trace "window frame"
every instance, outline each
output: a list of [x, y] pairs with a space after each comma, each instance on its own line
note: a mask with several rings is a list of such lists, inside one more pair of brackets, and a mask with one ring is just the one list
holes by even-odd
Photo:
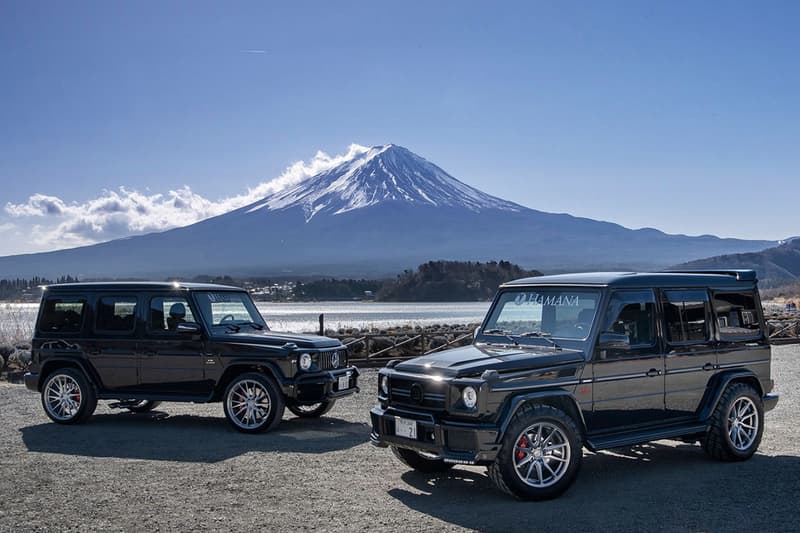
[[[710, 296], [711, 309], [716, 331], [716, 340], [721, 343], [727, 343], [748, 342], [764, 338], [765, 334], [762, 316], [758, 308], [761, 305], [755, 289], [712, 289]], [[717, 313], [716, 305], [713, 304], [717, 294], [741, 294], [749, 296], [752, 298], [754, 306], [753, 310], [756, 315], [756, 322], [758, 325], [758, 329], [754, 330], [752, 335], [745, 336], [727, 337], [723, 336], [722, 329], [718, 321], [720, 317]]]
[[[40, 307], [35, 330], [37, 335], [61, 337], [66, 335], [71, 336], [81, 336], [85, 331], [89, 305], [89, 301], [87, 297], [82, 295], [64, 295], [52, 294], [46, 294], [40, 303]], [[76, 331], [50, 331], [41, 329], [42, 324], [42, 320], [45, 314], [46, 304], [50, 300], [58, 300], [62, 303], [82, 303], [82, 309], [79, 327]]]
[[[607, 299], [602, 317], [603, 322], [597, 325], [601, 328], [605, 322], [609, 317], [608, 315], [609, 307], [616, 294], [623, 293], [650, 292], [653, 299], [652, 302], [638, 302], [641, 303], [652, 303], [653, 307], [652, 320], [652, 342], [648, 344], [640, 344], [630, 345], [630, 350], [643, 350], [657, 347], [659, 339], [658, 318], [659, 314], [658, 297], [655, 290], [651, 288], [635, 289], [629, 289], [615, 289], [611, 291]], [[598, 330], [598, 339], [600, 334], [605, 333], [607, 330]], [[636, 302], [630, 302], [631, 304]]]
[[[713, 341], [717, 333], [717, 329], [712, 309], [711, 295], [707, 287], [690, 287], [674, 288], [673, 287], [660, 289], [661, 296], [660, 301], [662, 317], [663, 331], [663, 336], [665, 344], [669, 346], [681, 347], [707, 344]], [[686, 340], [676, 341], [670, 339], [670, 330], [666, 306], [671, 304], [667, 294], [673, 292], [696, 292], [705, 294], [704, 307], [705, 339], [701, 340]], [[689, 300], [680, 300], [684, 303]]]
[[[141, 299], [138, 294], [114, 293], [100, 293], [96, 295], [93, 306], [94, 315], [92, 322], [92, 333], [98, 335], [117, 336], [122, 337], [135, 335], [138, 326], [141, 304]], [[135, 300], [133, 328], [126, 330], [111, 330], [98, 328], [98, 320], [100, 315], [99, 310], [101, 302], [104, 298], [115, 298], [131, 300]]]
[[167, 294], [151, 293], [147, 295], [147, 303], [144, 320], [145, 324], [145, 332], [149, 335], [155, 335], [165, 337], [186, 337], [183, 334], [176, 331], [171, 331], [167, 329], [163, 330], [156, 330], [151, 327], [150, 316], [153, 300], [160, 298], [165, 300], [172, 299], [178, 300], [179, 299], [184, 300], [194, 319], [193, 323], [198, 324], [202, 329], [204, 326], [202, 319], [198, 320], [199, 316], [194, 305], [193, 299], [187, 294]]

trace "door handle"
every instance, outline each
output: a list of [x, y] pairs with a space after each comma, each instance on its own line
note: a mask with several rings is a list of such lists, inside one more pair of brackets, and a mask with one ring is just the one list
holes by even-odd
[[711, 363], [707, 363], [702, 367], [704, 371], [711, 371], [715, 369], [715, 365]]
[[101, 351], [100, 350], [96, 348], [94, 348], [87, 350], [87, 352], [90, 355], [100, 355]]
[[153, 357], [157, 355], [158, 354], [154, 351], [150, 350], [147, 350], [143, 352], [143, 355], [149, 357]]
[[652, 369], [651, 369], [645, 374], [649, 377], [655, 377], [659, 375], [661, 375], [661, 371], [658, 370], [654, 368]]

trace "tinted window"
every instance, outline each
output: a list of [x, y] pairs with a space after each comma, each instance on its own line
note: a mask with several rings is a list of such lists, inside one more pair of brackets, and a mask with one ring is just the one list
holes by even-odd
[[98, 299], [96, 314], [96, 330], [119, 333], [132, 332], [135, 327], [135, 319], [137, 301], [134, 297], [123, 297], [105, 296]]
[[74, 299], [49, 298], [44, 301], [39, 327], [39, 331], [44, 332], [73, 333], [80, 332], [85, 308], [85, 301]]
[[713, 300], [721, 340], [735, 340], [743, 338], [752, 338], [760, 336], [759, 316], [757, 312], [755, 298], [753, 292], [729, 292], [725, 293], [714, 293]]
[[627, 335], [632, 349], [637, 347], [654, 346], [656, 337], [655, 332], [655, 298], [652, 291], [618, 291], [611, 296], [606, 313], [602, 331], [607, 332]]
[[666, 320], [668, 341], [673, 342], [702, 342], [708, 340], [707, 307], [708, 296], [706, 292], [701, 290], [687, 290], [683, 291], [665, 291], [664, 307]]
[[151, 299], [148, 320], [148, 326], [151, 331], [175, 331], [179, 323], [196, 322], [189, 305], [188, 301], [184, 298], [176, 297], [156, 297]]
[[230, 291], [212, 292], [195, 292], [200, 313], [206, 320], [209, 326], [222, 326], [246, 323], [255, 323], [265, 328], [264, 321], [247, 293]]

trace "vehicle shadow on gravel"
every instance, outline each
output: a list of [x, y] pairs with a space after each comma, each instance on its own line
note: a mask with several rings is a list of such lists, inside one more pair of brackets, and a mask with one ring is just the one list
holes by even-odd
[[534, 528], [538, 530], [639, 531], [680, 530], [727, 531], [780, 531], [793, 529], [795, 508], [800, 492], [800, 457], [755, 455], [749, 462], [723, 463], [709, 459], [698, 446], [687, 445], [671, 446], [654, 443], [593, 454], [585, 453], [582, 469], [574, 485], [560, 498], [543, 502], [521, 502], [495, 488], [483, 469], [457, 467], [445, 474], [427, 475], [411, 471], [401, 477], [411, 488], [391, 488], [388, 494], [407, 507], [455, 525], [481, 531], [511, 531]]
[[182, 415], [170, 416], [158, 410], [147, 414], [134, 414], [124, 413], [94, 415], [86, 425], [69, 426], [47, 423], [21, 428], [23, 442], [29, 451], [92, 457], [114, 457], [118, 458], [212, 463], [228, 459], [249, 452], [287, 452], [316, 454], [348, 449], [368, 441], [370, 430], [366, 424], [350, 422], [335, 418], [324, 417], [317, 419], [286, 418], [272, 431], [260, 434], [243, 434], [235, 431], [223, 417]]

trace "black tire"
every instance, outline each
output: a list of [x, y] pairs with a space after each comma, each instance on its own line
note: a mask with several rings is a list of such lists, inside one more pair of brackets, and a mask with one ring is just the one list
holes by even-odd
[[[225, 416], [234, 428], [243, 433], [259, 433], [272, 429], [281, 421], [285, 408], [285, 402], [278, 386], [269, 376], [255, 372], [251, 372], [236, 376], [227, 387], [223, 399], [223, 404]], [[245, 404], [252, 399], [251, 406], [252, 422], [249, 423], [248, 408]]]
[[151, 411], [159, 406], [163, 402], [159, 401], [152, 401], [144, 400], [137, 403], [135, 403], [126, 407], [129, 411], [137, 414], [146, 413]]
[[[711, 417], [709, 427], [702, 442], [703, 449], [709, 456], [722, 461], [741, 461], [749, 459], [756, 451], [761, 441], [764, 425], [764, 416], [762, 400], [758, 393], [752, 386], [745, 383], [734, 383], [726, 387]], [[741, 418], [736, 414], [741, 413]]]
[[295, 415], [301, 418], [318, 418], [329, 412], [333, 407], [335, 403], [335, 400], [328, 400], [326, 401], [311, 405], [302, 405], [291, 402], [287, 402], [287, 408]]
[[82, 371], [72, 368], [61, 368], [55, 370], [45, 378], [41, 391], [41, 399], [44, 410], [48, 417], [54, 422], [67, 425], [83, 423], [90, 418], [96, 409], [97, 401], [96, 393], [93, 387]]
[[[514, 416], [503, 437], [501, 449], [495, 461], [488, 468], [488, 475], [495, 485], [504, 492], [523, 500], [544, 500], [557, 497], [569, 488], [574, 481], [580, 469], [582, 458], [582, 445], [581, 434], [574, 420], [561, 410], [547, 405], [528, 404], [521, 407]], [[529, 464], [526, 476], [538, 475], [538, 481], [527, 476], [528, 482], [524, 481], [517, 468], [524, 469]], [[531, 428], [541, 428], [541, 431], [531, 432]], [[550, 469], [551, 475], [544, 469]]]
[[448, 471], [455, 465], [447, 463], [440, 459], [429, 459], [412, 450], [395, 446], [391, 446], [391, 450], [398, 460], [407, 466], [417, 471], [425, 473], [439, 473]]

